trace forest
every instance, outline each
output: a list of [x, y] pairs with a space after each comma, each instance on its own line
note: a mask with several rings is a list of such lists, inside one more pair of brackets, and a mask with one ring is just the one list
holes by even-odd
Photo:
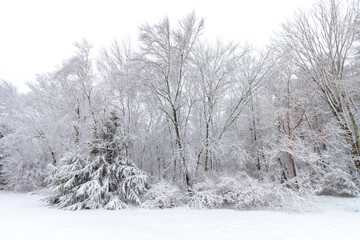
[[360, 8], [358, 1], [325, 0], [317, 2], [310, 10], [298, 10], [291, 19], [284, 21], [279, 32], [275, 33], [267, 47], [259, 50], [251, 45], [204, 38], [205, 20], [192, 12], [173, 23], [166, 17], [156, 23], [145, 23], [139, 26], [137, 41], [123, 40], [115, 41], [95, 53], [90, 42], [85, 40], [75, 43], [76, 51], [52, 71], [38, 75], [35, 81], [29, 83], [30, 92], [21, 94], [10, 82], [0, 80], [0, 189], [18, 192], [41, 191], [46, 197], [45, 201], [52, 206], [67, 210], [90, 209], [122, 209], [132, 205], [151, 209], [187, 206], [197, 209], [228, 208], [240, 210], [257, 209], [296, 209], [309, 203], [314, 195], [328, 195], [346, 197], [356, 197], [360, 192]]

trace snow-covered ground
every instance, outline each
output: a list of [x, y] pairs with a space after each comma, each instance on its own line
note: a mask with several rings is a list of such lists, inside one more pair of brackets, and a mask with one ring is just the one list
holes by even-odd
[[65, 240], [81, 240], [144, 239], [169, 239], [173, 240], [178, 239], [261, 239], [296, 239], [307, 240], [311, 239], [322, 240], [337, 239], [356, 240], [360, 239], [360, 198], [343, 198], [317, 197], [318, 210], [311, 212], [291, 213], [272, 211], [245, 211], [223, 210], [195, 210], [184, 208], [161, 210], [130, 209], [116, 211], [98, 210], [68, 211], [48, 208], [45, 203], [40, 201], [41, 196], [4, 192], [0, 192], [0, 240], [50, 240], [60, 239]]

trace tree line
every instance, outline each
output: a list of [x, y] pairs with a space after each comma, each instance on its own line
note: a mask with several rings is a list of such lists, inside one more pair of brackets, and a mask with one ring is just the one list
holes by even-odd
[[[167, 17], [155, 24], [146, 23], [140, 26], [138, 40], [134, 46], [128, 41], [116, 41], [95, 54], [87, 40], [75, 44], [76, 52], [53, 71], [38, 75], [35, 81], [29, 84], [31, 92], [20, 95], [11, 84], [3, 80], [0, 84], [0, 184], [6, 189], [17, 191], [31, 191], [50, 188], [53, 194], [47, 200], [52, 204], [62, 208], [75, 209], [104, 207], [110, 209], [122, 208], [128, 204], [138, 204], [151, 207], [169, 207], [185, 203], [199, 208], [229, 206], [241, 209], [256, 206], [274, 207], [286, 204], [289, 198], [303, 199], [306, 194], [321, 194], [353, 196], [359, 193], [360, 149], [359, 109], [360, 105], [359, 52], [359, 2], [329, 0], [317, 2], [309, 11], [298, 10], [292, 19], [286, 21], [267, 47], [260, 50], [249, 45], [220, 41], [210, 41], [202, 36], [206, 22], [192, 13], [172, 24]], [[281, 200], [280, 196], [287, 196], [286, 200]], [[280, 194], [274, 195], [274, 188]]]

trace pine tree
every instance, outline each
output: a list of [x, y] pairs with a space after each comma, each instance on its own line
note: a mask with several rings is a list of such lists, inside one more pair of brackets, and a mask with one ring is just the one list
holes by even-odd
[[51, 188], [53, 192], [52, 196], [51, 196], [45, 200], [55, 207], [71, 210], [75, 210], [79, 209], [86, 208], [86, 198], [79, 188], [91, 180], [84, 170], [86, 163], [89, 160], [84, 158], [78, 149], [68, 154], [62, 159], [64, 165], [59, 169], [54, 168], [49, 174], [48, 181]]
[[97, 126], [95, 133], [95, 139], [92, 143], [92, 148], [88, 156], [83, 156], [79, 150], [64, 159], [64, 165], [58, 170], [53, 171], [49, 178], [49, 184], [53, 191], [53, 195], [46, 200], [51, 204], [56, 207], [70, 210], [103, 208], [108, 209], [119, 209], [126, 208], [128, 204], [139, 204], [140, 200], [139, 196], [145, 189], [146, 181], [147, 177], [145, 173], [137, 168], [131, 159], [127, 158], [124, 152], [126, 147], [129, 147], [128, 137], [121, 132], [121, 124], [119, 119], [114, 112], [110, 117]]

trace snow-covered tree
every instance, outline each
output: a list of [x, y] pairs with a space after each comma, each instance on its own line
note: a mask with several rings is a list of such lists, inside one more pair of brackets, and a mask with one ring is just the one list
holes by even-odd
[[46, 175], [46, 166], [52, 157], [48, 151], [48, 147], [44, 139], [41, 129], [38, 128], [37, 121], [43, 118], [42, 112], [38, 112], [34, 107], [37, 103], [28, 95], [19, 94], [14, 87], [9, 83], [3, 82], [0, 86], [0, 123], [3, 127], [2, 131], [4, 136], [0, 138], [0, 144], [2, 159], [2, 166], [3, 178], [6, 183], [5, 188], [9, 190], [22, 191], [31, 191], [45, 186], [43, 182]]
[[1, 139], [7, 135], [10, 131], [6, 125], [1, 123], [0, 124], [0, 189], [6, 182], [4, 176], [3, 168], [4, 162], [6, 156], [4, 144], [1, 140]]
[[143, 67], [141, 76], [145, 85], [149, 87], [158, 102], [157, 108], [160, 109], [165, 116], [168, 123], [169, 132], [174, 142], [172, 145], [174, 154], [173, 169], [173, 179], [176, 180], [179, 174], [188, 186], [192, 184], [190, 175], [190, 163], [186, 151], [186, 132], [189, 121], [189, 115], [192, 109], [194, 98], [191, 97], [193, 93], [191, 86], [192, 80], [190, 73], [190, 60], [194, 45], [198, 42], [204, 26], [204, 20], [198, 17], [193, 13], [188, 15], [179, 22], [178, 27], [172, 27], [168, 18], [166, 18], [158, 24], [152, 26], [145, 24], [140, 27], [141, 57], [138, 58]]
[[[286, 205], [284, 201], [302, 202], [302, 196], [311, 193], [351, 196], [358, 194], [360, 180], [358, 168], [360, 156], [359, 119], [360, 110], [359, 79], [359, 2], [355, 0], [323, 0], [309, 11], [299, 12], [283, 25], [283, 31], [262, 51], [247, 46], [219, 40], [214, 44], [203, 37], [204, 20], [191, 13], [173, 25], [167, 17], [157, 24], [143, 24], [139, 29], [139, 42], [132, 49], [128, 41], [121, 44], [115, 41], [111, 46], [102, 50], [97, 58], [93, 57], [90, 44], [85, 41], [76, 45], [76, 53], [51, 72], [41, 75], [32, 83], [28, 94], [19, 94], [11, 84], [0, 82], [0, 167], [1, 177], [7, 189], [26, 191], [47, 187], [43, 180], [47, 178], [53, 193], [47, 200], [51, 205], [66, 209], [102, 208], [117, 209], [139, 203], [149, 175], [150, 190], [141, 199], [146, 202], [141, 206], [152, 208], [164, 208], [185, 204], [197, 208], [230, 207], [240, 209], [259, 207], [280, 207]], [[45, 167], [51, 164], [51, 172]]]
[[139, 195], [145, 190], [147, 175], [136, 167], [132, 160], [126, 157], [125, 152], [126, 148], [130, 146], [131, 142], [129, 138], [121, 132], [121, 124], [119, 119], [114, 112], [111, 116], [100, 123], [97, 127], [95, 134], [95, 139], [91, 144], [92, 148], [90, 152], [84, 154], [79, 148], [64, 159], [64, 165], [58, 170], [55, 168], [48, 179], [50, 187], [53, 191], [52, 195], [46, 200], [52, 205], [56, 207], [70, 210], [103, 208], [108, 209], [119, 209], [126, 208], [128, 204], [140, 204], [140, 199]]
[[360, 8], [359, 1], [346, 1], [330, 0], [328, 1], [320, 1], [314, 5], [311, 11], [299, 11], [295, 16], [294, 20], [286, 22], [283, 26], [283, 31], [279, 43], [285, 53], [291, 54], [297, 70], [295, 74], [304, 81], [307, 81], [317, 94], [322, 97], [333, 117], [343, 131], [343, 137], [346, 141], [349, 147], [349, 154], [352, 155], [354, 163], [360, 171], [360, 132], [358, 119], [356, 116], [356, 106], [351, 102], [354, 96], [348, 95], [352, 92], [347, 84], [349, 77], [350, 60], [355, 57], [355, 49], [359, 28], [359, 14]]
[[0, 80], [0, 188], [2, 188], [6, 181], [4, 175], [3, 169], [6, 156], [6, 150], [5, 143], [3, 138], [11, 132], [10, 128], [11, 120], [13, 116], [12, 115], [13, 108], [11, 107], [13, 104], [12, 102], [17, 95], [16, 88], [6, 81]]

